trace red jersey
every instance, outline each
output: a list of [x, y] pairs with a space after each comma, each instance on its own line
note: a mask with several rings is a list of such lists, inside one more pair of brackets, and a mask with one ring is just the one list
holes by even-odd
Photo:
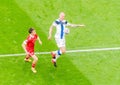
[[25, 39], [26, 46], [26, 50], [30, 53], [34, 54], [34, 49], [35, 41], [37, 40], [38, 36], [37, 34], [33, 35], [30, 34], [26, 40]]

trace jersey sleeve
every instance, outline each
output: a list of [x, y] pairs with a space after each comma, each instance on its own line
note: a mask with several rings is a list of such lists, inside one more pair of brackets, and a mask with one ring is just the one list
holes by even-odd
[[55, 26], [59, 25], [60, 23], [60, 21], [59, 20], [55, 20], [52, 25]]
[[55, 20], [52, 24], [54, 26], [56, 26], [57, 25]]
[[35, 36], [37, 40], [38, 36], [38, 35], [36, 34]]
[[26, 37], [28, 38], [22, 43], [27, 44], [29, 42], [30, 38], [30, 36]]
[[68, 23], [67, 22], [67, 26], [70, 26], [72, 24]]
[[66, 26], [70, 26], [71, 24], [67, 21], [65, 21]]
[[26, 39], [23, 43], [26, 45], [28, 41]]

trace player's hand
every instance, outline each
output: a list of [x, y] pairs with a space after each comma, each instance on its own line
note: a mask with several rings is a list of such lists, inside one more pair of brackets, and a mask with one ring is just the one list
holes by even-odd
[[51, 40], [51, 36], [50, 37], [49, 35], [48, 40]]
[[40, 43], [42, 46], [42, 41]]
[[83, 24], [78, 25], [81, 27], [85, 27], [85, 25]]
[[39, 45], [42, 45], [42, 41], [38, 42], [41, 44]]

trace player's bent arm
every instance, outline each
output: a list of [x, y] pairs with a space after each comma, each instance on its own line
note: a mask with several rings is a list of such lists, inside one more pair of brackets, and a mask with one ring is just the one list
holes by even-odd
[[50, 40], [52, 36], [52, 32], [54, 27], [52, 24], [49, 29], [49, 33], [48, 40]]
[[42, 42], [39, 36], [37, 39], [40, 44], [42, 45]]
[[25, 52], [27, 53], [26, 46], [25, 40], [22, 44], [22, 46]]

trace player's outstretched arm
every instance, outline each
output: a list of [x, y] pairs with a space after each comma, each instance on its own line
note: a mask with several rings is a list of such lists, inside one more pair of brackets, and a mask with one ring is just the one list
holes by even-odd
[[26, 54], [27, 54], [26, 45], [25, 40], [22, 44], [22, 46]]
[[39, 36], [37, 39], [40, 45], [41, 44], [42, 46], [42, 42]]
[[51, 40], [52, 36], [52, 32], [54, 27], [52, 24], [49, 29], [49, 33], [48, 40]]
[[71, 24], [68, 26], [73, 27], [85, 27], [85, 25], [83, 24]]

